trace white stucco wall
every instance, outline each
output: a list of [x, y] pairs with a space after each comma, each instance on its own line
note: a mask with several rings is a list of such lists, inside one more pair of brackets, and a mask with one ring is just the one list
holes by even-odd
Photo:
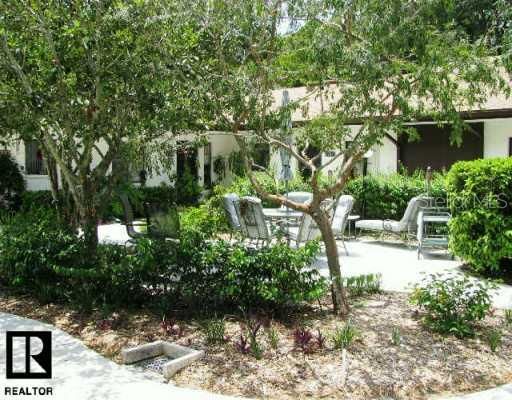
[[507, 119], [500, 119], [488, 120], [484, 122], [484, 158], [499, 157], [505, 157], [509, 155], [509, 141], [512, 136], [512, 117]]
[[[211, 132], [208, 139], [211, 144], [212, 152], [212, 173], [213, 181], [217, 183], [217, 178], [213, 170], [213, 161], [219, 156], [228, 157], [231, 152], [238, 149], [234, 138], [230, 135], [219, 132]], [[50, 182], [47, 175], [28, 175], [24, 175], [27, 186], [27, 190], [33, 191], [42, 190], [50, 190]], [[22, 140], [9, 146], [8, 149], [15, 159], [23, 173], [25, 172], [25, 147]], [[171, 184], [170, 176], [175, 175], [175, 166], [170, 172], [170, 174], [166, 173], [155, 174], [148, 176], [147, 186], [158, 186], [164, 184]], [[200, 184], [204, 183], [204, 147], [198, 148], [198, 171]], [[100, 159], [98, 152], [93, 152], [93, 160], [92, 165], [96, 166]], [[193, 135], [187, 135], [179, 138], [179, 140], [194, 140]], [[106, 148], [106, 143], [99, 142], [98, 147], [103, 153]], [[228, 173], [226, 180], [230, 178]], [[175, 140], [170, 138], [168, 140]]]

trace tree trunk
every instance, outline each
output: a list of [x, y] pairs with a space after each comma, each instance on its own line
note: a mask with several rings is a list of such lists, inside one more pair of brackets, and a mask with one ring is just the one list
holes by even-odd
[[345, 316], [348, 315], [349, 307], [345, 289], [343, 285], [338, 250], [334, 233], [332, 229], [329, 217], [321, 210], [319, 209], [315, 211], [313, 218], [317, 224], [322, 236], [325, 248], [330, 275], [331, 281], [331, 287], [333, 304], [335, 313], [341, 316]]
[[98, 235], [97, 231], [98, 223], [98, 208], [96, 204], [95, 188], [87, 181], [83, 186], [81, 204], [77, 204], [80, 218], [80, 225], [83, 231], [84, 239], [85, 240], [87, 249], [91, 257], [95, 257], [98, 244]]

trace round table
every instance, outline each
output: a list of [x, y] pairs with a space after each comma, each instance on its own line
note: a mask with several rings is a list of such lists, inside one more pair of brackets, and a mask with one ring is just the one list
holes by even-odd
[[291, 210], [293, 209], [275, 208], [263, 208], [263, 213], [266, 218], [273, 219], [287, 218], [294, 219], [298, 219], [302, 217], [303, 213], [299, 211]]

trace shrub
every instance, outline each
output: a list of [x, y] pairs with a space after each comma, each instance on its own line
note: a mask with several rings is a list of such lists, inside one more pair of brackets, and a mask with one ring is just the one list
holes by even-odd
[[447, 179], [447, 185], [451, 209], [453, 217], [450, 223], [450, 247], [453, 252], [468, 262], [476, 271], [492, 273], [505, 272], [501, 269], [512, 264], [512, 158], [499, 158], [460, 162], [453, 165], [449, 172]]
[[436, 332], [450, 334], [460, 337], [472, 336], [474, 332], [474, 326], [476, 322], [482, 320], [489, 312], [492, 306], [490, 291], [496, 287], [494, 284], [483, 281], [472, 280], [466, 277], [431, 275], [423, 280], [422, 284], [416, 285], [410, 299], [411, 303], [419, 306], [425, 313], [423, 320], [426, 325]]
[[[425, 178], [424, 173], [420, 172], [416, 172], [411, 175], [403, 175], [398, 173], [385, 175], [372, 175], [364, 177], [359, 177], [348, 181], [343, 193], [352, 195], [355, 199], [354, 212], [363, 215], [363, 204], [364, 206], [364, 218], [371, 219], [391, 219], [398, 220], [402, 218], [408, 203], [411, 198], [426, 193]], [[430, 195], [435, 197], [438, 206], [443, 206], [446, 199], [446, 195], [444, 179], [444, 175], [440, 173], [434, 173], [432, 178]]]
[[221, 344], [226, 341], [225, 330], [225, 321], [222, 319], [213, 319], [206, 321], [203, 325], [202, 329], [204, 333], [207, 344]]
[[486, 338], [487, 342], [490, 348], [493, 353], [501, 346], [502, 342], [502, 332], [498, 329], [492, 329], [487, 333]]
[[188, 231], [193, 231], [201, 235], [205, 239], [212, 238], [218, 233], [227, 230], [227, 223], [225, 215], [220, 208], [215, 208], [210, 206], [210, 202], [206, 204], [203, 204], [197, 207], [190, 207], [180, 212], [180, 224], [181, 230]]
[[184, 173], [179, 177], [175, 178], [175, 184], [176, 202], [181, 205], [192, 205], [197, 204], [202, 192], [201, 185], [200, 187], [196, 178], [191, 172], [189, 168], [185, 168]]
[[335, 349], [345, 349], [349, 347], [359, 336], [359, 332], [355, 326], [349, 320], [342, 328], [338, 327], [334, 333], [332, 339], [333, 345]]
[[[410, 199], [416, 195], [424, 194], [426, 190], [424, 173], [417, 172], [411, 175], [394, 174], [382, 175], [374, 175], [355, 178], [348, 181], [344, 189], [344, 194], [352, 195], [356, 200], [353, 213], [362, 214], [363, 203], [365, 210], [365, 218], [390, 219], [401, 219]], [[252, 195], [257, 195], [248, 178], [244, 177], [235, 177], [234, 181], [229, 186], [218, 189], [214, 196], [220, 196], [229, 192], [236, 193], [241, 196]], [[431, 185], [431, 195], [436, 197], [438, 206], [446, 206], [445, 176], [441, 173], [434, 173]], [[263, 173], [256, 173], [256, 176], [264, 189], [269, 192], [283, 194], [287, 191], [283, 181], [275, 180]], [[288, 191], [311, 191], [309, 183], [302, 178], [300, 174], [296, 174], [288, 184]], [[263, 199], [263, 207], [272, 207], [276, 205]], [[320, 186], [327, 184], [327, 178], [323, 176], [320, 179]], [[217, 206], [221, 207], [220, 201], [216, 201]]]
[[247, 248], [240, 244], [232, 245], [224, 241], [204, 242], [193, 236], [187, 238], [185, 234], [182, 238], [178, 256], [179, 265], [175, 271], [176, 280], [173, 285], [173, 295], [188, 304], [198, 303], [202, 307], [242, 307], [246, 309], [257, 307], [269, 308], [289, 305], [304, 301], [319, 299], [326, 291], [326, 282], [317, 271], [309, 268], [319, 249], [318, 243], [312, 242], [299, 249], [293, 249], [282, 243], [259, 249]]
[[84, 241], [76, 233], [60, 223], [56, 213], [53, 209], [34, 208], [26, 213], [20, 213], [7, 220], [0, 232], [0, 277], [8, 286], [31, 292], [38, 296], [44, 301], [71, 301], [85, 309], [105, 303], [112, 304], [136, 304], [144, 300], [151, 290], [162, 284], [170, 264], [173, 263], [171, 244], [163, 243], [155, 247], [152, 242], [141, 240], [131, 252], [120, 246], [99, 246], [96, 255], [88, 254]]
[[15, 161], [8, 152], [0, 151], [0, 210], [7, 211], [17, 210], [21, 205], [21, 196], [25, 190], [25, 181]]
[[314, 337], [313, 333], [309, 329], [305, 327], [301, 327], [295, 329], [293, 333], [294, 343], [294, 348], [303, 352], [304, 353], [310, 353], [313, 351]]
[[27, 213], [19, 213], [6, 220], [0, 231], [0, 276], [5, 283], [12, 287], [32, 290], [37, 294], [42, 287], [46, 297], [54, 297], [61, 289], [54, 268], [58, 266], [64, 268], [73, 266], [86, 259], [81, 240], [72, 232], [59, 224], [57, 214], [51, 210], [39, 209], [34, 209]]
[[25, 191], [22, 195], [22, 202], [21, 211], [29, 211], [36, 208], [51, 208], [51, 204], [53, 203], [53, 199], [51, 191], [42, 190], [40, 191]]
[[348, 291], [351, 296], [361, 296], [370, 294], [381, 293], [381, 282], [382, 278], [380, 274], [365, 274], [361, 275], [350, 277], [344, 279], [344, 284]]
[[173, 302], [204, 309], [226, 308], [283, 307], [318, 298], [325, 292], [326, 283], [316, 270], [308, 269], [318, 250], [318, 244], [313, 242], [296, 251], [281, 243], [269, 248], [251, 249], [221, 241], [209, 242], [194, 230], [184, 231], [179, 246], [171, 241], [142, 239], [130, 248], [112, 245], [100, 245], [95, 255], [88, 254], [83, 240], [66, 226], [61, 225], [53, 209], [34, 209], [26, 213], [20, 213], [7, 219], [0, 233], [0, 278], [9, 286], [34, 293], [46, 301], [71, 301], [85, 309], [104, 304], [125, 304], [136, 305], [149, 301], [167, 303], [168, 298]]

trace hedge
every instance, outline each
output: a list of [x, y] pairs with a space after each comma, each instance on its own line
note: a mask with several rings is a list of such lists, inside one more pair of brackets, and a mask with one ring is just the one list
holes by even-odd
[[[386, 219], [401, 220], [410, 199], [416, 196], [426, 193], [426, 187], [424, 174], [418, 172], [412, 175], [403, 175], [398, 173], [386, 175], [372, 175], [364, 178], [360, 177], [350, 180], [345, 187], [344, 194], [351, 194], [356, 200], [354, 207], [353, 213], [357, 213], [367, 219]], [[430, 195], [436, 199], [436, 203], [440, 206], [446, 203], [445, 176], [440, 173], [434, 173], [432, 177]]]
[[69, 301], [84, 309], [106, 305], [125, 306], [157, 304], [190, 307], [199, 310], [208, 309], [238, 311], [240, 307], [251, 309], [285, 307], [305, 301], [317, 300], [325, 294], [326, 282], [318, 271], [307, 268], [311, 264], [319, 250], [318, 242], [311, 242], [299, 249], [291, 248], [285, 243], [279, 243], [272, 247], [253, 249], [223, 241], [206, 241], [194, 231], [183, 230], [179, 244], [163, 240], [140, 239], [133, 247], [110, 245], [99, 245], [95, 255], [90, 254], [84, 240], [61, 222], [52, 209], [35, 208], [27, 212], [18, 212], [5, 221], [0, 232], [0, 282], [8, 287], [35, 295], [43, 302], [62, 302]]
[[470, 264], [476, 271], [494, 274], [503, 272], [505, 267], [510, 271], [512, 255], [512, 157], [459, 162], [453, 165], [447, 176], [448, 197], [453, 218], [450, 224], [450, 247], [454, 254], [458, 255]]

